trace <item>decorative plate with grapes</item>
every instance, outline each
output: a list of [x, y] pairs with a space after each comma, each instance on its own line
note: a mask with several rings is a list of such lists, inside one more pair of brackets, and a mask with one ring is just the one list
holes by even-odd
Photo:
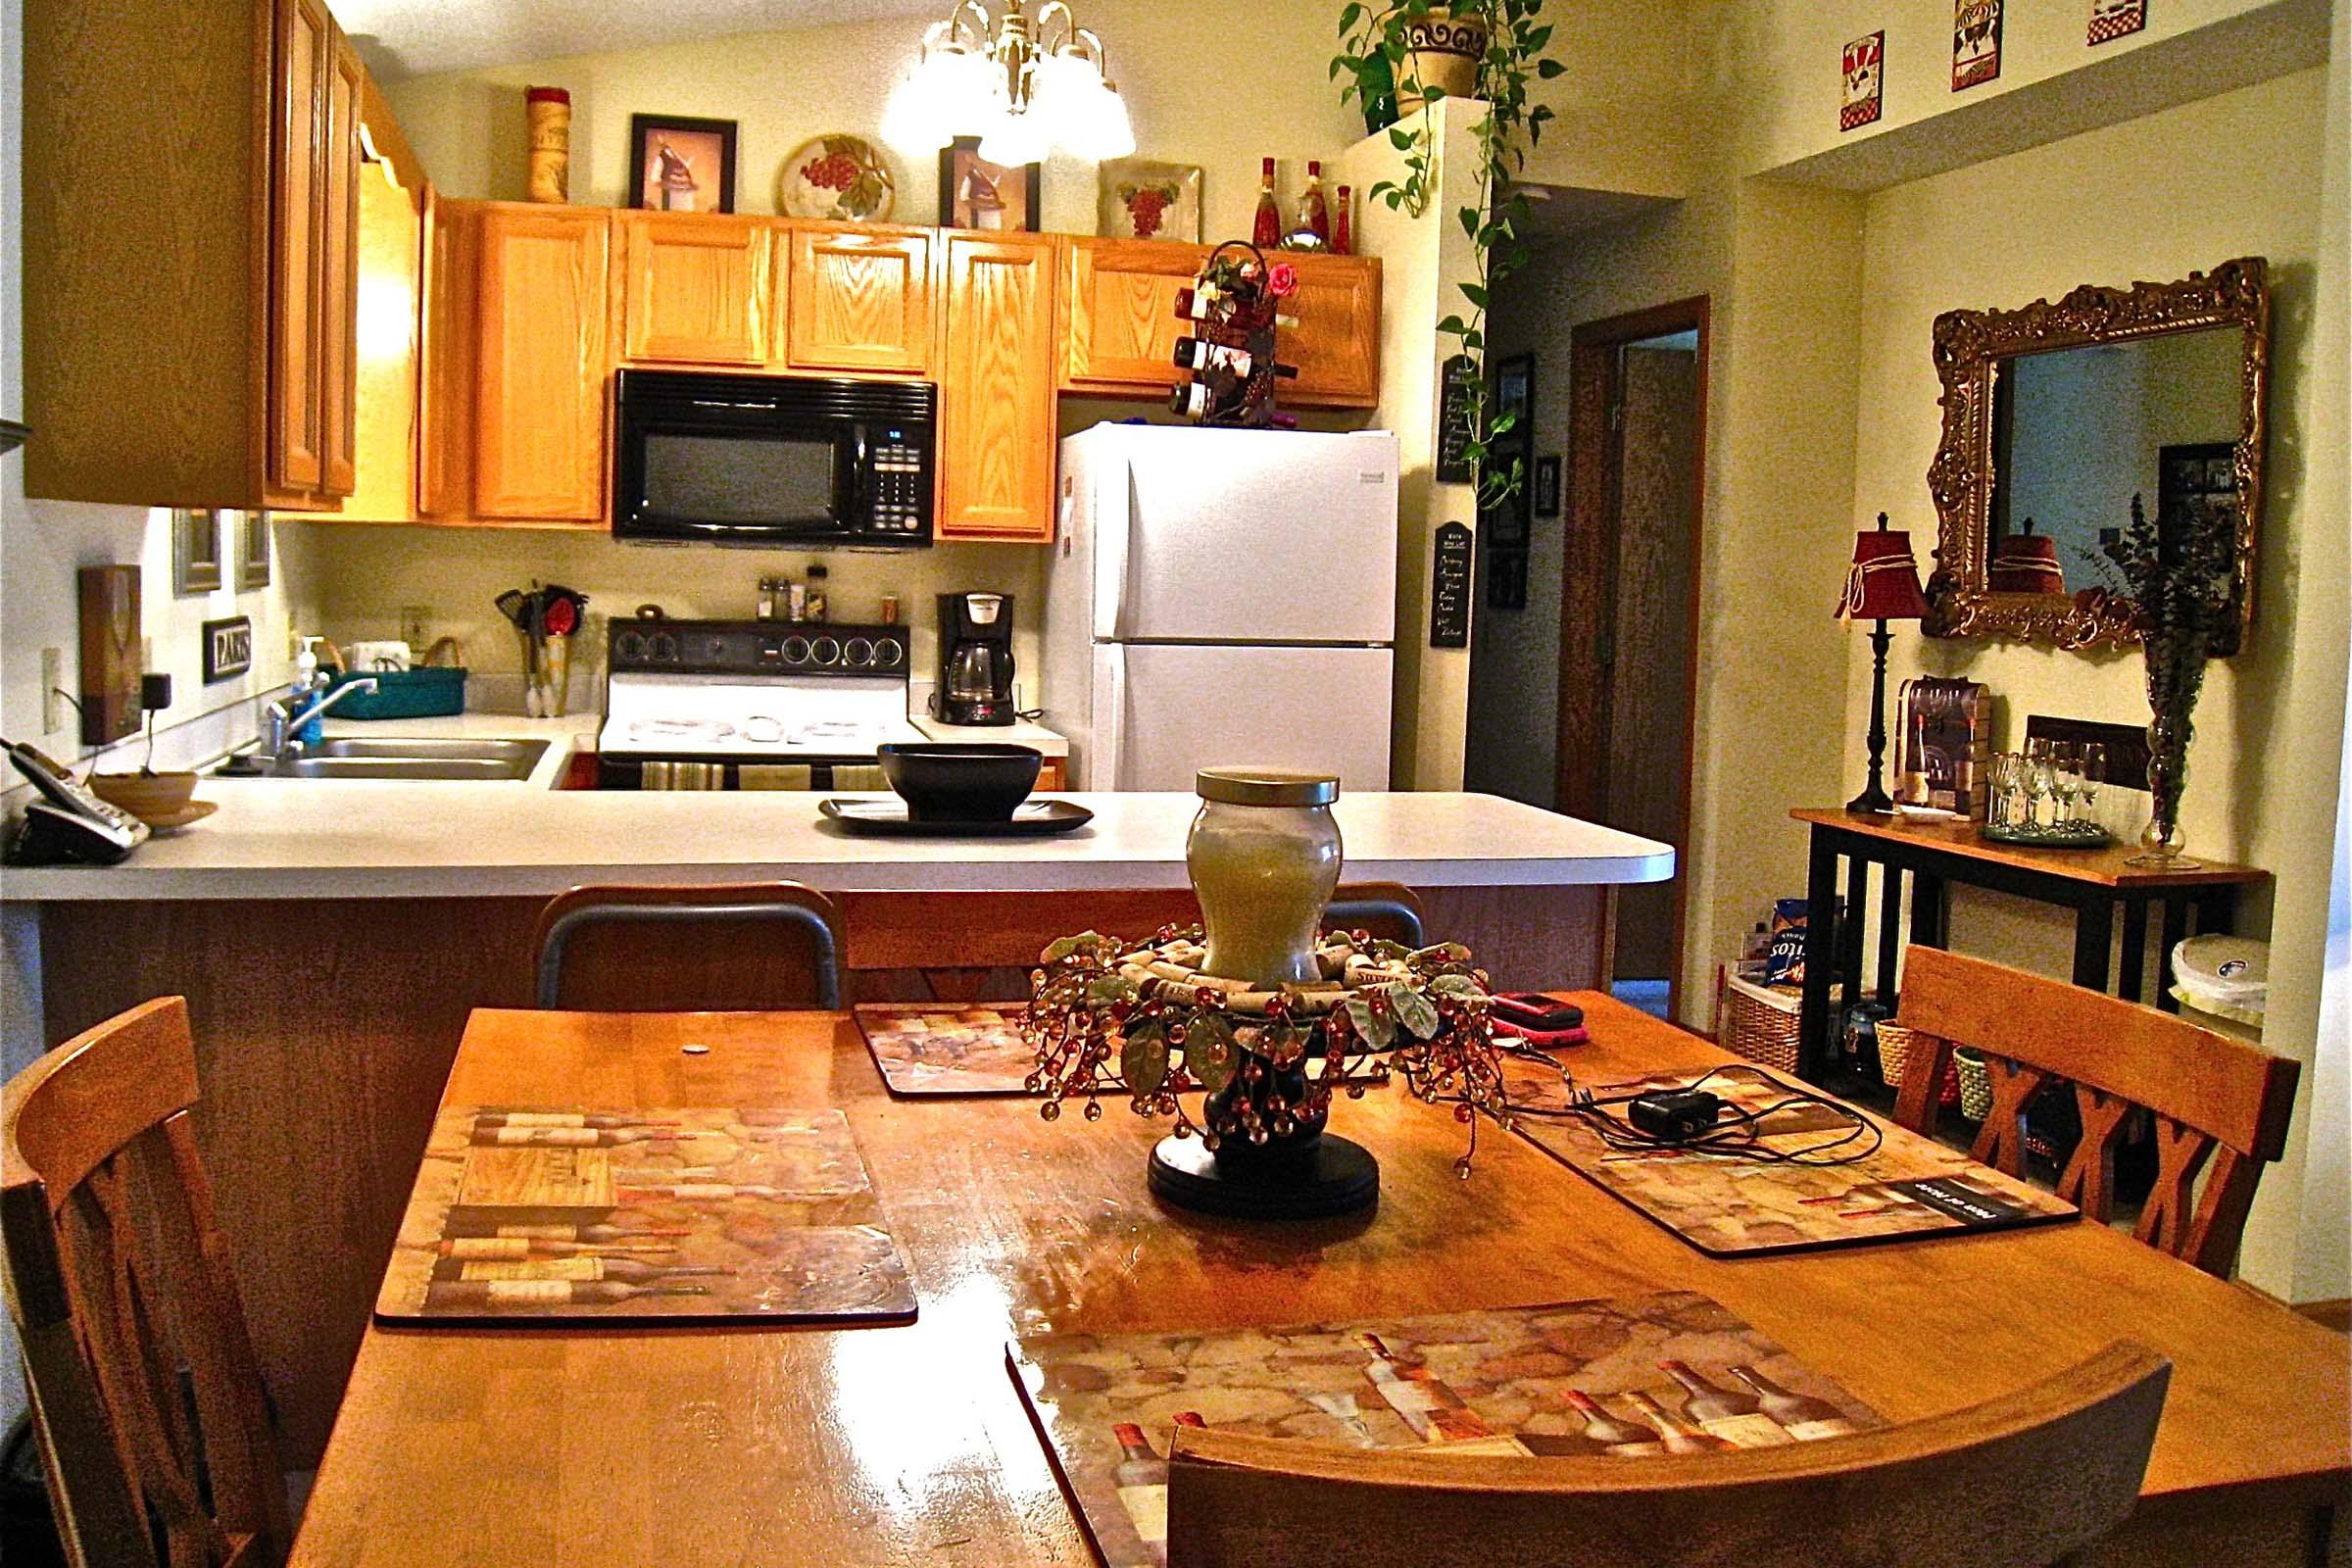
[[785, 161], [778, 177], [778, 206], [788, 216], [802, 219], [870, 222], [886, 221], [895, 206], [896, 181], [885, 155], [865, 138], [845, 134], [819, 136], [803, 145]]

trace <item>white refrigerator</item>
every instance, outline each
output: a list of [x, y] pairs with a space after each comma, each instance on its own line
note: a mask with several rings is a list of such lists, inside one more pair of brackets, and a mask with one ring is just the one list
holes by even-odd
[[1103, 423], [1061, 442], [1058, 536], [1049, 570], [1041, 677], [1047, 725], [1069, 737], [1073, 789], [1190, 791], [1200, 766], [1238, 762], [1337, 772], [1346, 791], [1384, 791], [1389, 785], [1397, 539], [1397, 443], [1390, 432], [1309, 433]]

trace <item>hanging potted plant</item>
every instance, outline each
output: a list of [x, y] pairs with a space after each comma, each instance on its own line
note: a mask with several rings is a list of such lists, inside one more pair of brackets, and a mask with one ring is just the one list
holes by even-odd
[[[1376, 106], [1403, 112], [1387, 132], [1403, 157], [1404, 178], [1373, 184], [1365, 198], [1417, 218], [1426, 210], [1433, 187], [1434, 156], [1426, 105], [1451, 95], [1483, 100], [1488, 112], [1477, 126], [1478, 156], [1470, 197], [1455, 213], [1473, 246], [1475, 279], [1460, 286], [1468, 310], [1446, 315], [1437, 328], [1483, 368], [1486, 312], [1493, 287], [1530, 258], [1522, 239], [1532, 216], [1527, 196], [1510, 188], [1554, 111], [1531, 101], [1530, 84], [1564, 74], [1563, 63], [1544, 55], [1554, 28], [1542, 21], [1544, 0], [1404, 0], [1384, 5], [1349, 0], [1338, 19], [1343, 50], [1330, 65], [1333, 78], [1347, 77], [1341, 96], [1361, 101], [1373, 131]], [[1515, 412], [1489, 417], [1484, 374], [1474, 380], [1465, 457], [1477, 471], [1481, 514], [1509, 502], [1527, 478], [1516, 458], [1506, 466], [1490, 466], [1488, 454], [1516, 421]], [[1453, 63], [1467, 40], [1476, 40], [1465, 79]], [[1385, 84], [1394, 100], [1378, 97]]]
[[2197, 864], [2183, 857], [2184, 837], [2179, 825], [2180, 803], [2187, 778], [2187, 751], [2193, 736], [2192, 716], [2215, 639], [2231, 622], [2235, 562], [2232, 530], [2218, 527], [2173, 526], [2147, 518], [2139, 494], [2131, 501], [2131, 526], [2102, 535], [2101, 552], [2116, 567], [2137, 605], [2150, 709], [2148, 780], [2152, 801], [2151, 818], [2140, 837], [2142, 851], [2129, 864], [2180, 870]]

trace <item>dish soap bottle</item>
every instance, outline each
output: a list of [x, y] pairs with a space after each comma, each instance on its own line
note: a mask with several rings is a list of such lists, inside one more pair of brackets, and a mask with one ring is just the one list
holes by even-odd
[[316, 717], [303, 719], [303, 714], [318, 704], [319, 697], [319, 661], [315, 646], [323, 639], [318, 636], [299, 636], [300, 649], [295, 662], [295, 676], [290, 686], [287, 706], [293, 720], [289, 726], [289, 735], [308, 749], [316, 748], [322, 739], [322, 719]]

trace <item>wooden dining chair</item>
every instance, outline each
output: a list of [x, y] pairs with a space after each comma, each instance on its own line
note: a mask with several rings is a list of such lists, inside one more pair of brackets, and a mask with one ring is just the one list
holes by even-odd
[[193, 1040], [183, 998], [149, 1001], [48, 1053], [7, 1083], [0, 1118], [0, 1212], [8, 1300], [20, 1336], [59, 1536], [76, 1568], [219, 1568], [278, 1563], [291, 1544], [288, 1506], [260, 1374], [189, 1117], [199, 1096]]
[[840, 915], [830, 897], [797, 882], [698, 887], [578, 886], [553, 898], [540, 914], [533, 940], [533, 990], [538, 1006], [589, 1011], [720, 1011], [841, 1006]]
[[2112, 1217], [2115, 1156], [2131, 1110], [2141, 1107], [2153, 1114], [2158, 1174], [2133, 1230], [2137, 1238], [2219, 1277], [2230, 1275], [2263, 1165], [2281, 1157], [2299, 1076], [2299, 1063], [2138, 1004], [1976, 958], [1914, 945], [1907, 951], [1897, 1022], [1918, 1032], [1898, 1094], [1895, 1121], [1932, 1137], [1941, 1114], [1937, 1093], [1956, 1044], [1984, 1055], [1994, 1099], [1971, 1151], [1973, 1157], [2016, 1177], [2025, 1173], [2027, 1107], [2052, 1083], [2072, 1083], [2082, 1134], [2059, 1178], [2058, 1194], [2103, 1224]]
[[1952, 1414], [1842, 1438], [1679, 1458], [1449, 1456], [1438, 1450], [1346, 1448], [1191, 1428], [1175, 1430], [1168, 1493], [1168, 1568], [2001, 1568], [2064, 1563], [2111, 1532], [2134, 1506], [2169, 1383], [2170, 1363], [2144, 1348], [2121, 1343], [2043, 1383]]

